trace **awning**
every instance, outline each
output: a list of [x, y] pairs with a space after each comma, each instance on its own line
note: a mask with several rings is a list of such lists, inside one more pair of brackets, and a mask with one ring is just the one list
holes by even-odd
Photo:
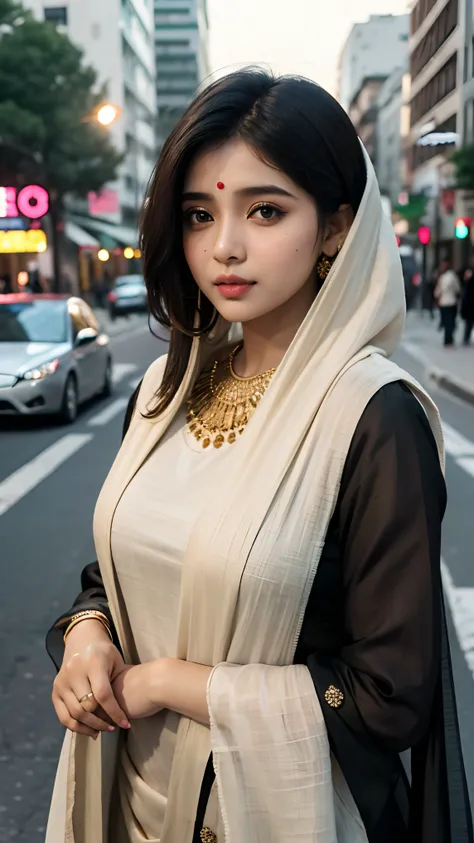
[[116, 225], [89, 217], [80, 218], [74, 217], [77, 224], [86, 229], [94, 232], [100, 241], [100, 244], [105, 246], [101, 239], [101, 235], [106, 237], [113, 240], [117, 244], [124, 247], [128, 246], [134, 248], [138, 248], [138, 231], [131, 227]]
[[97, 249], [100, 248], [100, 243], [94, 236], [88, 233], [78, 225], [71, 221], [66, 221], [64, 231], [66, 238], [79, 247], [89, 247], [93, 249]]

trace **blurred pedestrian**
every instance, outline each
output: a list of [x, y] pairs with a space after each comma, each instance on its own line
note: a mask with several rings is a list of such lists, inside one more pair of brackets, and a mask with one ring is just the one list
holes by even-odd
[[459, 301], [461, 294], [461, 286], [458, 275], [453, 270], [450, 260], [446, 259], [441, 263], [440, 271], [435, 290], [435, 296], [440, 310], [443, 329], [444, 329], [444, 343], [445, 347], [452, 347], [454, 343], [454, 335]]
[[[420, 385], [388, 359], [401, 339], [405, 308], [400, 262], [392, 224], [384, 214], [374, 169], [344, 109], [322, 88], [306, 80], [247, 70], [223, 77], [200, 93], [169, 136], [158, 162], [143, 223], [144, 265], [152, 316], [171, 330], [169, 353], [151, 364], [130, 405], [126, 437], [97, 503], [94, 526], [98, 560], [83, 571], [82, 593], [48, 633], [48, 648], [59, 670], [52, 697], [59, 720], [70, 729], [60, 761], [46, 839], [90, 843], [108, 827], [107, 843], [228, 841], [339, 843], [450, 843], [473, 840], [457, 720], [440, 576], [440, 531], [446, 500], [439, 414]], [[410, 749], [409, 776], [399, 755]], [[229, 341], [230, 326], [236, 326], [239, 340]]]
[[461, 307], [461, 316], [464, 321], [464, 345], [470, 345], [472, 332], [474, 327], [474, 271], [472, 267], [468, 267], [463, 274], [463, 285]]

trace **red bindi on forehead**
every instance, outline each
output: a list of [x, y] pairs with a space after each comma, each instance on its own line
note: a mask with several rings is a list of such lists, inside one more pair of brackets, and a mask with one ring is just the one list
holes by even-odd
[[220, 182], [217, 182], [217, 187], [219, 190], [223, 190], [225, 186], [223, 182], [222, 181], [218, 181]]

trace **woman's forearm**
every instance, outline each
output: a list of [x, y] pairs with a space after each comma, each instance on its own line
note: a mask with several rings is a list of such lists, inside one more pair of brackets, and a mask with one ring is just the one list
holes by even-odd
[[157, 690], [162, 707], [178, 713], [198, 722], [209, 725], [209, 713], [207, 703], [207, 684], [212, 671], [210, 667], [176, 659], [160, 659], [157, 666], [158, 679]]

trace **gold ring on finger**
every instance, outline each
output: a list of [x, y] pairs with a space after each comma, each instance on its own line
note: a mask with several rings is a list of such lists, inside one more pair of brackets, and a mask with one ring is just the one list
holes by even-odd
[[83, 696], [79, 699], [78, 700], [79, 704], [81, 704], [87, 700], [88, 700], [94, 697], [94, 693], [91, 691]]

